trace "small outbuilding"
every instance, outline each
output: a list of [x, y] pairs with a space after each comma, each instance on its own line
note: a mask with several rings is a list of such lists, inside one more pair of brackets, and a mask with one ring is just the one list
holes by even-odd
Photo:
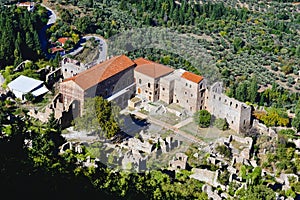
[[19, 98], [24, 101], [25, 100], [26, 100], [25, 96], [27, 93], [31, 93], [35, 98], [41, 96], [45, 94], [50, 91], [44, 86], [44, 85], [43, 81], [38, 80], [25, 76], [22, 75], [20, 76], [9, 83], [8, 86], [9, 90], [15, 95], [15, 97]]

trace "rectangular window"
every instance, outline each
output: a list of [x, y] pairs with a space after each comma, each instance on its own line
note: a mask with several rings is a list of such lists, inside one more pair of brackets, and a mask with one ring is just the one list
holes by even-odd
[[141, 78], [140, 80], [139, 78], [139, 84], [143, 83], [142, 82]]
[[148, 88], [150, 88], [151, 84], [149, 82], [148, 84]]

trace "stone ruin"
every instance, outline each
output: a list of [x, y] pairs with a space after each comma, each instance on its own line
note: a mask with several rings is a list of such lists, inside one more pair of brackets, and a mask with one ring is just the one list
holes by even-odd
[[186, 169], [188, 156], [183, 153], [176, 153], [175, 158], [172, 159], [169, 163], [169, 169], [172, 170], [182, 169]]
[[146, 161], [148, 157], [148, 156], [143, 157], [139, 152], [131, 150], [130, 150], [125, 153], [123, 158], [122, 161], [122, 169], [129, 170], [142, 171], [146, 170]]
[[[68, 149], [73, 151], [73, 149], [76, 153], [80, 153], [79, 154], [83, 152], [83, 150], [80, 143], [78, 142], [67, 142], [65, 143], [59, 147], [59, 154], [64, 154], [67, 149], [68, 151]], [[77, 164], [80, 164], [85, 167], [97, 167], [97, 164], [94, 162], [98, 160], [97, 159], [93, 159], [89, 156], [87, 156], [86, 160], [77, 160]]]
[[[178, 140], [175, 140], [171, 137], [166, 137], [165, 139], [161, 138], [159, 134], [146, 134], [142, 131], [141, 131], [138, 138], [136, 137], [130, 138], [126, 140], [119, 144], [106, 144], [115, 151], [119, 152], [118, 158], [115, 158], [115, 161], [119, 163], [122, 167], [122, 169], [129, 170], [142, 171], [147, 169], [146, 162], [149, 156], [153, 155], [157, 157], [163, 153], [167, 153], [175, 148], [179, 147], [180, 143]], [[186, 163], [187, 156], [181, 154], [181, 158], [185, 160]], [[182, 167], [185, 168], [186, 164], [183, 163]], [[121, 151], [122, 150], [126, 150], [125, 153]]]
[[151, 154], [152, 152], [156, 152], [161, 149], [162, 153], [166, 153], [173, 149], [177, 147], [179, 147], [180, 143], [178, 140], [173, 140], [173, 138], [168, 136], [164, 139], [161, 138], [159, 134], [153, 134], [149, 135], [144, 133], [143, 130], [139, 133], [139, 137], [137, 138], [135, 137], [131, 138], [118, 145], [123, 148], [128, 149], [144, 152], [148, 154]]
[[81, 146], [80, 143], [76, 142], [68, 142], [64, 143], [59, 149], [60, 149], [60, 152], [58, 153], [62, 154], [68, 149], [73, 150], [77, 153], [82, 153], [83, 151]]

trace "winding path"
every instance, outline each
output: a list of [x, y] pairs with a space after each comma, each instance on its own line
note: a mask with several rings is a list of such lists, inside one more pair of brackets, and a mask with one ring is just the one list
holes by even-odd
[[[93, 65], [97, 64], [106, 60], [107, 52], [107, 45], [106, 41], [102, 37], [95, 35], [87, 35], [83, 37], [82, 37], [76, 46], [72, 50], [68, 52], [65, 56], [70, 55], [74, 56], [82, 51], [85, 48], [81, 45], [83, 44], [88, 40], [94, 37], [96, 41], [99, 41], [99, 56], [97, 60], [91, 62], [87, 64], [89, 65]], [[57, 20], [57, 16], [54, 11], [50, 8], [43, 4], [40, 5], [46, 8], [48, 12], [47, 13], [49, 17], [49, 19], [47, 23], [42, 29], [39, 33], [39, 36], [42, 50], [47, 58], [50, 59], [55, 57], [55, 55], [48, 53], [48, 41], [46, 33], [47, 29], [51, 27], [56, 21]]]
[[43, 51], [47, 59], [50, 59], [55, 57], [56, 56], [48, 53], [48, 41], [46, 32], [48, 28], [49, 28], [56, 22], [57, 18], [56, 14], [55, 13], [52, 9], [48, 7], [43, 4], [40, 5], [46, 8], [48, 12], [47, 13], [49, 17], [49, 19], [47, 23], [39, 32], [39, 37], [42, 51]]

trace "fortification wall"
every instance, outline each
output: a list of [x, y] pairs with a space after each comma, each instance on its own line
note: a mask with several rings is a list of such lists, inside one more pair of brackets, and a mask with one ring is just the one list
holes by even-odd
[[222, 83], [217, 82], [208, 90], [206, 94], [205, 109], [209, 111], [209, 112], [217, 118], [221, 118], [225, 119], [228, 123], [230, 128], [238, 132], [239, 133], [245, 132], [251, 125], [251, 107], [242, 102], [239, 101], [229, 97], [222, 93], [223, 92]]

